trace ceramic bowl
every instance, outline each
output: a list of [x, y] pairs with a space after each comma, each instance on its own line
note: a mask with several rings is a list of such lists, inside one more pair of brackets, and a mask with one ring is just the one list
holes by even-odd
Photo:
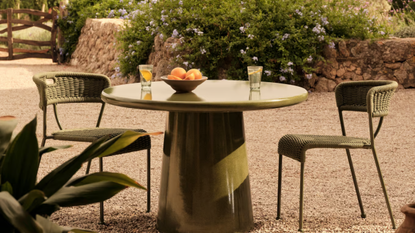
[[177, 92], [190, 92], [195, 89], [198, 85], [202, 84], [203, 82], [207, 80], [207, 77], [203, 76], [202, 79], [188, 80], [172, 80], [167, 78], [167, 74], [166, 76], [162, 76], [161, 79], [173, 88]]

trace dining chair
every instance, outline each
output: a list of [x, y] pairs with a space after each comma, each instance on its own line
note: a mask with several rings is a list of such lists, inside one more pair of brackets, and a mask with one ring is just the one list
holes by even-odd
[[[128, 130], [139, 132], [146, 132], [145, 130], [139, 129], [113, 128], [99, 128], [105, 105], [101, 98], [101, 92], [111, 85], [110, 80], [106, 75], [72, 72], [48, 72], [34, 75], [33, 79], [38, 89], [40, 99], [39, 106], [43, 113], [43, 138], [40, 146], [43, 147], [47, 139], [70, 141], [92, 142], [104, 136], [109, 135], [109, 139], [119, 135]], [[69, 129], [63, 129], [59, 120], [57, 108], [58, 104], [79, 104], [81, 103], [97, 103], [101, 104], [101, 108], [98, 117], [95, 128]], [[150, 157], [151, 141], [150, 136], [144, 136], [139, 138], [131, 144], [123, 149], [109, 156], [143, 150], [147, 150], [147, 212], [150, 212], [150, 166]], [[47, 106], [52, 105], [56, 122], [60, 130], [51, 134], [47, 134]], [[104, 210], [103, 201], [100, 204], [100, 222], [104, 224]], [[103, 158], [99, 158], [99, 170], [103, 172]], [[88, 175], [90, 168], [91, 162], [89, 160], [86, 172]], [[91, 114], [89, 111], [84, 114]]]
[[[281, 218], [281, 194], [282, 172], [282, 161], [283, 155], [301, 162], [300, 184], [299, 231], [302, 231], [303, 223], [303, 204], [304, 182], [304, 170], [306, 158], [306, 151], [315, 148], [339, 148], [346, 149], [346, 152], [357, 196], [362, 218], [366, 217], [363, 207], [350, 153], [350, 149], [371, 149], [373, 154], [374, 159], [386, 202], [393, 228], [395, 230], [395, 224], [385, 185], [381, 171], [375, 147], [375, 139], [379, 132], [383, 122], [384, 117], [388, 114], [390, 101], [398, 85], [395, 81], [381, 80], [383, 81], [353, 81], [340, 83], [335, 90], [335, 95], [341, 124], [342, 136], [316, 135], [308, 135], [288, 134], [283, 136], [279, 141], [278, 146], [279, 160], [278, 183], [278, 190], [277, 219]], [[343, 111], [349, 111], [366, 112], [368, 115], [369, 130], [370, 134], [368, 138], [347, 137], [343, 117]], [[373, 118], [379, 118], [378, 125], [374, 132]]]

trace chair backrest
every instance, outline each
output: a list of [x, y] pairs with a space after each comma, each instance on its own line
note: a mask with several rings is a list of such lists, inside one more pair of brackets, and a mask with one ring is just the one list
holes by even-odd
[[101, 96], [102, 90], [110, 86], [110, 80], [107, 76], [98, 74], [67, 72], [48, 72], [34, 75], [33, 80], [38, 88], [40, 100], [39, 107], [42, 109], [48, 105], [60, 103], [83, 102], [98, 102], [102, 103]]
[[397, 82], [388, 80], [368, 80], [366, 81], [353, 81], [340, 83], [335, 89], [336, 101], [339, 111], [347, 110], [348, 111], [353, 111], [368, 112], [370, 117], [382, 117], [388, 115], [389, 109], [390, 101], [394, 93], [398, 86]]

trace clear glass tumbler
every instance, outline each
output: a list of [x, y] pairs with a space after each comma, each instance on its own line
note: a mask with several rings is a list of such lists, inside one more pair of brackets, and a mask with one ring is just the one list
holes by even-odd
[[146, 90], [150, 90], [151, 88], [152, 77], [153, 77], [152, 73], [153, 69], [153, 65], [141, 64], [143, 65], [139, 65], [140, 78], [141, 88], [141, 89]]
[[248, 76], [250, 83], [250, 89], [253, 90], [260, 90], [261, 80], [263, 68], [262, 66], [249, 66], [247, 67], [248, 71]]

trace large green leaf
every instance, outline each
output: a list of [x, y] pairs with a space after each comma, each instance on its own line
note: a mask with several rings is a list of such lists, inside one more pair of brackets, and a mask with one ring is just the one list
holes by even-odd
[[147, 189], [129, 177], [123, 174], [118, 173], [104, 172], [98, 172], [100, 173], [95, 173], [76, 178], [68, 182], [65, 186], [78, 186], [104, 181], [109, 181], [123, 185], [127, 186], [134, 187], [146, 190]]
[[72, 145], [64, 145], [62, 146], [55, 146], [47, 147], [43, 147], [39, 149], [39, 156], [41, 157], [44, 153], [48, 153], [59, 149], [64, 149], [72, 147]]
[[82, 163], [90, 160], [94, 158], [99, 157], [105, 156], [113, 153], [124, 148], [133, 142], [138, 138], [142, 136], [162, 134], [162, 132], [150, 133], [143, 133], [128, 131], [123, 134], [108, 140], [108, 137], [104, 137], [94, 142], [79, 155], [69, 160], [57, 168], [46, 176], [37, 184], [35, 188], [43, 191], [47, 197], [49, 197], [65, 184], [81, 167]]
[[43, 192], [39, 190], [36, 189], [32, 190], [23, 196], [18, 200], [19, 202], [26, 211], [30, 213], [31, 211], [42, 203], [46, 200], [46, 198]]
[[62, 188], [52, 196], [45, 201], [42, 205], [52, 205], [56, 204], [63, 207], [92, 204], [93, 203], [104, 201], [112, 197], [116, 194], [127, 187], [117, 183], [106, 181], [100, 181], [102, 182], [93, 183], [80, 186], [76, 187], [75, 186], [65, 187]]
[[1, 185], [1, 189], [0, 191], [6, 191], [10, 193], [12, 196], [13, 194], [13, 189], [10, 183], [9, 182], [5, 182], [5, 183]]
[[103, 137], [90, 145], [79, 155], [72, 158], [67, 161], [51, 172], [42, 179], [35, 187], [35, 188], [43, 191], [47, 197], [51, 196], [68, 182], [72, 177], [81, 167], [83, 162], [87, 161], [91, 156], [108, 137]]
[[82, 229], [70, 227], [62, 227], [51, 221], [50, 220], [39, 215], [36, 215], [36, 219], [38, 223], [42, 226], [45, 231], [45, 233], [65, 233], [69, 232], [78, 233], [95, 233], [95, 231], [93, 231]]
[[13, 131], [15, 128], [18, 122], [13, 116], [3, 116], [1, 117], [0, 118], [0, 154], [3, 154], [7, 148], [10, 142], [12, 135]]
[[27, 193], [34, 188], [38, 169], [39, 158], [38, 155], [38, 142], [36, 136], [36, 126], [37, 122], [35, 117], [31, 122], [27, 124], [11, 143], [6, 152], [6, 156], [3, 160], [3, 163], [1, 171], [1, 183], [9, 182], [13, 188], [13, 196], [17, 199]]
[[101, 154], [100, 153], [99, 157], [103, 157], [114, 153], [126, 147], [142, 136], [153, 135], [159, 135], [163, 133], [163, 132], [144, 133], [140, 132], [131, 131], [127, 131], [121, 135], [117, 140], [115, 143], [114, 143], [107, 149]]
[[10, 223], [17, 229], [22, 233], [42, 233], [44, 232], [42, 228], [23, 208], [18, 201], [11, 196], [8, 192], [4, 191], [0, 193], [0, 214]]

